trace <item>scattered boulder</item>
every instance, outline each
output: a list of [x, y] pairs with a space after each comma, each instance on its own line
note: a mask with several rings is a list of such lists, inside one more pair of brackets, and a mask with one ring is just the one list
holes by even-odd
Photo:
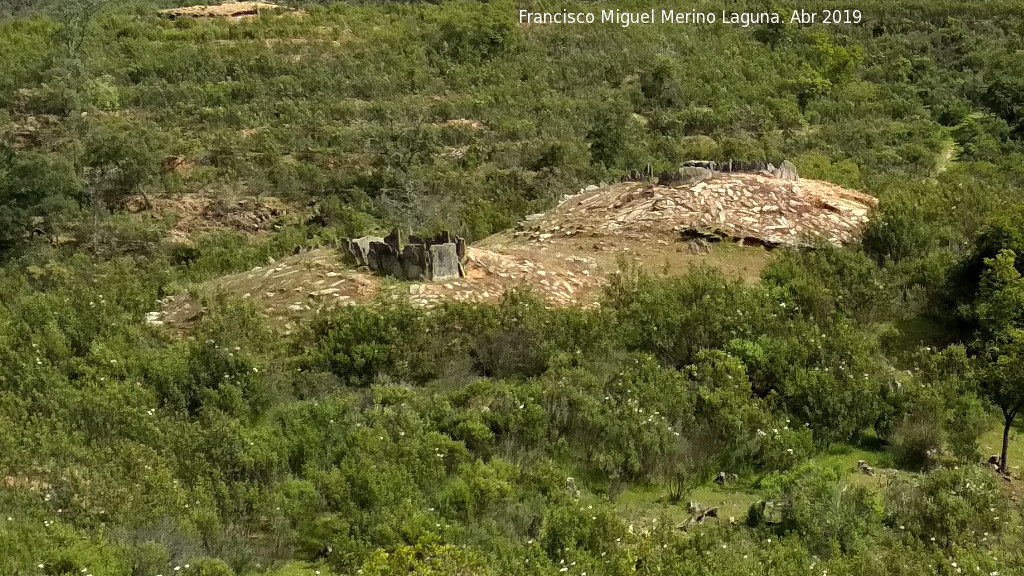
[[569, 494], [572, 498], [579, 498], [579, 492], [576, 485], [574, 477], [566, 477], [566, 489]]
[[709, 180], [713, 177], [713, 172], [710, 170], [702, 167], [690, 166], [681, 166], [678, 170], [679, 183], [685, 185], [692, 185], [702, 181]]
[[718, 518], [718, 508], [707, 508], [696, 502], [690, 502], [688, 506], [688, 510], [690, 514], [689, 524], [698, 524], [709, 518]]
[[728, 237], [729, 234], [717, 228], [714, 229], [702, 227], [694, 227], [684, 229], [680, 231], [681, 237], [683, 241], [702, 240], [708, 243], [716, 243], [721, 242], [724, 238]]
[[687, 247], [692, 254], [708, 254], [711, 250], [711, 246], [709, 242], [701, 238], [696, 238], [691, 240], [686, 241]]
[[866, 464], [865, 460], [859, 460], [857, 464], [857, 469], [864, 474], [870, 476], [874, 476], [875, 474], [874, 469]]

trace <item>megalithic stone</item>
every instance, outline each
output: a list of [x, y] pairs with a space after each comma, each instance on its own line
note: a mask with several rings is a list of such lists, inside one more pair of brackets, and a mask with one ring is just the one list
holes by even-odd
[[337, 241], [336, 248], [340, 253], [343, 262], [358, 266], [363, 265], [358, 262], [357, 256], [353, 248], [354, 241], [346, 238]]
[[386, 275], [406, 280], [437, 279], [441, 280], [465, 277], [463, 262], [466, 252], [466, 244], [463, 238], [453, 235], [446, 231], [433, 238], [427, 239], [413, 237], [408, 245], [404, 243], [399, 230], [395, 229], [386, 238], [374, 237], [364, 237], [340, 242], [338, 246], [344, 259], [355, 262], [358, 266], [366, 266], [373, 272], [380, 275]]
[[460, 237], [456, 237], [455, 240], [457, 256], [458, 256], [460, 263], [465, 259], [466, 251], [466, 244], [464, 238]]
[[778, 178], [786, 180], [794, 181], [798, 180], [798, 173], [796, 168], [792, 163], [786, 160], [774, 171], [774, 175]]
[[347, 246], [348, 250], [355, 262], [357, 266], [369, 266], [369, 259], [370, 245], [374, 242], [383, 243], [383, 238], [368, 236], [349, 241]]
[[460, 277], [460, 261], [458, 257], [456, 246], [453, 242], [452, 243], [438, 244], [429, 247], [428, 272], [428, 278], [434, 281], [458, 278]]
[[401, 233], [398, 228], [394, 228], [390, 234], [384, 238], [384, 242], [391, 247], [396, 255], [401, 253], [402, 245]]
[[423, 245], [409, 244], [403, 249], [401, 257], [401, 264], [403, 273], [402, 278], [408, 280], [418, 280], [424, 278], [427, 270], [427, 262], [426, 249]]
[[680, 180], [680, 184], [685, 185], [691, 185], [706, 180], [710, 179], [714, 176], [711, 171], [705, 168], [689, 166], [681, 166], [678, 170], [678, 175]]
[[398, 253], [392, 249], [390, 245], [384, 242], [371, 241], [369, 245], [367, 260], [368, 265], [371, 270], [378, 273], [392, 275], [398, 262]]

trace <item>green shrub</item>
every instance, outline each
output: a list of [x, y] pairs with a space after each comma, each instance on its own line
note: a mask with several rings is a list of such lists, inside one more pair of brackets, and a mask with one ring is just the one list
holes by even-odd
[[[776, 504], [781, 522], [778, 529], [799, 534], [811, 552], [822, 555], [855, 553], [864, 549], [878, 528], [883, 512], [881, 501], [874, 492], [862, 486], [845, 484], [841, 481], [845, 475], [839, 470], [819, 468], [812, 465], [805, 465], [783, 476], [771, 478], [764, 481], [767, 493], [776, 495]], [[748, 515], [748, 521], [758, 519], [759, 514]]]
[[912, 258], [916, 258], [926, 254], [933, 240], [932, 233], [923, 213], [917, 206], [908, 206], [904, 204], [884, 202], [864, 227], [862, 239], [865, 252], [879, 264], [896, 263]]
[[218, 559], [204, 558], [203, 559], [193, 560], [190, 565], [189, 569], [184, 573], [190, 576], [234, 576], [235, 572], [224, 562]]
[[989, 429], [991, 422], [991, 417], [989, 412], [978, 398], [972, 395], [960, 395], [951, 403], [946, 420], [946, 440], [952, 454], [963, 464], [969, 464], [977, 461], [982, 456], [979, 451], [979, 438]]
[[898, 466], [913, 470], [925, 470], [933, 466], [940, 456], [943, 443], [943, 431], [941, 417], [934, 408], [926, 406], [919, 406], [905, 416], [901, 424], [896, 428], [891, 443], [892, 455]]
[[885, 491], [886, 521], [889, 525], [903, 530], [926, 543], [933, 542], [944, 547], [953, 547], [975, 539], [978, 534], [986, 533], [994, 536], [1004, 530], [1008, 519], [1005, 499], [1000, 494], [999, 480], [995, 474], [978, 466], [968, 466], [958, 468], [937, 470], [913, 483], [906, 478], [893, 484]]

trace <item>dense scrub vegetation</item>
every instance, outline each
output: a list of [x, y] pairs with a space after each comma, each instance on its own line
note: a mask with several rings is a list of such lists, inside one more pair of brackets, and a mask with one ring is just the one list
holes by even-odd
[[[1024, 363], [1024, 241], [1022, 125], [1024, 9], [1016, 2], [900, 2], [867, 2], [865, 25], [839, 28], [519, 27], [513, 4], [303, 5], [306, 14], [231, 22], [161, 21], [147, 1], [122, 8], [86, 0], [33, 11], [34, 2], [15, 3], [0, 24], [0, 445], [0, 573], [22, 575], [405, 574], [1011, 574], [1024, 572], [1019, 488], [982, 464], [981, 437], [995, 429], [1012, 441], [1024, 395], [1018, 376]], [[211, 298], [201, 324], [182, 339], [143, 321], [158, 299], [200, 280], [258, 264], [300, 245], [393, 224], [420, 229], [447, 226], [479, 239], [589, 182], [670, 174], [681, 159], [794, 161], [803, 174], [866, 190], [882, 201], [859, 246], [779, 252], [754, 287], [701, 268], [683, 277], [663, 277], [627, 267], [613, 278], [598, 309], [547, 310], [528, 293], [511, 293], [499, 307], [452, 304], [426, 313], [398, 302], [342, 309], [320, 316], [289, 337], [276, 333], [245, 301]], [[196, 193], [250, 194], [317, 203], [314, 217], [259, 241], [219, 234], [186, 248], [162, 241], [167, 224], [126, 215], [126, 198]], [[687, 506], [722, 470], [739, 478], [713, 498], [754, 495], [753, 503], [731, 518], [679, 529]], [[623, 503], [651, 493], [636, 519], [626, 519]], [[850, 470], [861, 453], [875, 466], [876, 479]], [[1004, 446], [1002, 467], [1019, 480], [1019, 468]]]

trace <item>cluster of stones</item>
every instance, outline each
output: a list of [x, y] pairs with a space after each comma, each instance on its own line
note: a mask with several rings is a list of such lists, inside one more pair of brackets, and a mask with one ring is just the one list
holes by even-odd
[[[566, 263], [566, 269], [555, 270], [526, 258], [480, 249], [468, 248], [465, 260], [467, 277], [442, 283], [417, 283], [407, 286], [408, 298], [413, 305], [430, 308], [446, 301], [481, 302], [498, 302], [508, 288], [528, 286], [549, 305], [564, 306], [576, 303], [582, 293], [590, 293], [594, 287], [601, 283], [601, 278], [590, 271], [592, 264], [581, 259], [572, 259]], [[406, 289], [395, 289], [396, 296], [401, 295]]]
[[466, 248], [465, 241], [460, 237], [454, 236], [446, 231], [433, 238], [423, 238], [411, 236], [406, 243], [397, 229], [384, 238], [368, 236], [356, 239], [347, 239], [342, 241], [339, 247], [344, 258], [357, 266], [365, 266], [376, 274], [411, 281], [424, 280], [432, 282], [461, 278], [465, 276], [463, 264]]
[[591, 187], [576, 195], [566, 197], [558, 207], [549, 213], [529, 216], [518, 228], [516, 236], [542, 242], [550, 238], [579, 235], [624, 237], [644, 240], [667, 233], [750, 240], [768, 246], [797, 246], [823, 240], [837, 244], [852, 242], [867, 221], [869, 211], [878, 202], [872, 197], [823, 182], [798, 179], [795, 170], [784, 164], [782, 168], [751, 173], [733, 173], [715, 172], [703, 167], [687, 167], [687, 173], [694, 182], [670, 186], [635, 183], [620, 184], [602, 188]]

